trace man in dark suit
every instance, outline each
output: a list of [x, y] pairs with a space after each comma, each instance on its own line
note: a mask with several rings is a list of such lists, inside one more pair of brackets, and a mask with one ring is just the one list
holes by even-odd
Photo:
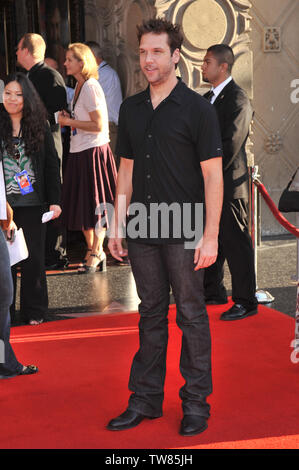
[[[27, 72], [28, 77], [34, 85], [48, 112], [48, 118], [57, 153], [62, 162], [62, 143], [60, 125], [56, 122], [55, 113], [63, 109], [67, 109], [67, 101], [65, 84], [63, 79], [59, 72], [48, 66], [44, 63], [46, 45], [41, 35], [33, 33], [26, 33], [19, 42], [16, 53], [18, 64], [22, 66]], [[53, 269], [67, 266], [68, 261], [65, 255], [66, 248], [61, 231], [54, 221], [50, 221], [47, 225], [46, 250], [46, 266]]]
[[235, 83], [231, 76], [231, 70], [234, 63], [234, 55], [232, 49], [224, 44], [216, 44], [207, 50], [202, 67], [203, 80], [210, 83], [212, 87], [210, 91], [204, 95], [215, 107], [220, 125], [222, 141], [223, 155], [224, 198], [219, 235], [219, 249], [216, 263], [205, 270], [205, 277], [204, 281], [206, 304], [222, 304], [227, 302], [226, 290], [223, 282], [224, 272], [224, 261], [227, 260], [232, 280], [232, 298], [235, 304], [220, 316], [222, 320], [235, 320], [245, 318], [257, 313], [256, 287], [254, 257], [252, 242], [248, 229], [248, 171], [245, 147], [253, 114], [250, 102], [244, 90]]

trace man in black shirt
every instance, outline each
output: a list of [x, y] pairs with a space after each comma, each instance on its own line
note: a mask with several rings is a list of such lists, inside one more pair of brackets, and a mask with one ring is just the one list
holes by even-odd
[[[48, 112], [48, 118], [56, 150], [61, 162], [62, 160], [62, 143], [60, 125], [56, 122], [55, 113], [63, 109], [67, 109], [67, 101], [65, 84], [63, 78], [58, 71], [46, 65], [44, 61], [46, 45], [41, 35], [33, 33], [26, 33], [19, 41], [16, 54], [18, 63], [28, 72], [27, 75], [35, 87]], [[65, 256], [65, 240], [63, 241], [58, 228], [56, 222], [50, 221], [47, 225], [46, 250], [46, 265], [50, 268], [57, 268], [66, 266], [68, 262]]]
[[[181, 372], [186, 382], [180, 391], [184, 415], [179, 433], [188, 437], [206, 430], [210, 407], [205, 398], [212, 392], [210, 354], [210, 332], [203, 291], [203, 268], [216, 261], [218, 229], [222, 202], [222, 162], [221, 141], [216, 114], [212, 106], [198, 94], [191, 90], [176, 76], [175, 69], [179, 60], [182, 37], [179, 26], [175, 26], [163, 19], [154, 19], [144, 23], [138, 29], [140, 60], [141, 69], [149, 83], [148, 89], [127, 99], [121, 106], [117, 147], [116, 152], [121, 158], [118, 180], [115, 210], [110, 233], [109, 248], [113, 256], [121, 261], [126, 252], [122, 247], [122, 239], [119, 231], [125, 219], [128, 206], [131, 213], [127, 226], [128, 251], [140, 301], [140, 348], [133, 360], [129, 386], [132, 392], [127, 410], [108, 424], [109, 430], [121, 430], [135, 427], [145, 418], [156, 418], [162, 416], [168, 335], [169, 290], [171, 285], [177, 307], [177, 323], [183, 333], [180, 367]], [[185, 209], [189, 210], [190, 220], [195, 222], [197, 205], [203, 200], [203, 180], [206, 205], [206, 223], [203, 236], [200, 242], [195, 229], [196, 242], [191, 250], [187, 248]], [[156, 225], [153, 221], [155, 209], [159, 204], [163, 214]], [[132, 217], [136, 208], [144, 215], [135, 226]], [[170, 216], [168, 228], [165, 219], [167, 208]]]

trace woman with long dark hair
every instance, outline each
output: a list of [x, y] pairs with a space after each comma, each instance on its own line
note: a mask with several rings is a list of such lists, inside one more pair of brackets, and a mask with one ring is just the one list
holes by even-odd
[[5, 233], [8, 238], [12, 238], [12, 231], [16, 229], [13, 220], [13, 212], [7, 202], [5, 207], [5, 188], [3, 182], [3, 170], [1, 158], [0, 159], [0, 246], [0, 379], [4, 379], [14, 377], [20, 375], [30, 375], [38, 372], [38, 368], [34, 365], [24, 366], [18, 361], [10, 342], [10, 314], [9, 309], [13, 299], [13, 283], [11, 274], [9, 254], [4, 234]]
[[[48, 210], [53, 211], [53, 218], [58, 218], [61, 212], [60, 203], [60, 184], [59, 161], [47, 119], [47, 113], [34, 87], [30, 81], [24, 74], [18, 72], [6, 78], [3, 96], [3, 105], [0, 109], [0, 143], [3, 156], [3, 163], [7, 200], [14, 211], [14, 220], [18, 228], [22, 226], [30, 257], [20, 263], [21, 275], [20, 304], [20, 311], [21, 319], [30, 324], [35, 325], [40, 323], [44, 320], [48, 306], [47, 284], [44, 263], [45, 241], [45, 224], [42, 224], [42, 214]], [[16, 288], [16, 267], [13, 271], [14, 284]], [[15, 295], [11, 311], [13, 316], [15, 309]]]
[[106, 220], [101, 224], [100, 203], [114, 203], [116, 180], [116, 167], [113, 155], [109, 145], [109, 128], [107, 107], [103, 91], [97, 80], [98, 76], [98, 70], [95, 58], [90, 48], [82, 43], [69, 44], [66, 54], [65, 66], [67, 75], [72, 75], [77, 81], [74, 96], [71, 105], [72, 112], [70, 117], [65, 111], [60, 113], [59, 121], [62, 126], [71, 126], [71, 137], [70, 152], [67, 162], [64, 178], [62, 204], [63, 210], [62, 219], [68, 230], [83, 230], [87, 246], [86, 263], [78, 269], [78, 274], [93, 273], [98, 269], [105, 270], [106, 258], [103, 248]]

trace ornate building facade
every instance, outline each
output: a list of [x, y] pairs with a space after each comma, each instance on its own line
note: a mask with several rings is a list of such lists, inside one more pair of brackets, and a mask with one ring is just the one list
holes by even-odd
[[[145, 19], [155, 16], [163, 16], [182, 25], [184, 41], [178, 72], [189, 86], [200, 93], [206, 91], [208, 85], [202, 82], [201, 65], [207, 47], [216, 43], [227, 43], [233, 48], [236, 60], [232, 76], [247, 92], [252, 101], [255, 112], [248, 148], [248, 166], [258, 165], [260, 177], [276, 204], [282, 191], [299, 163], [299, 134], [297, 127], [299, 112], [299, 37], [297, 31], [299, 16], [299, 0], [208, 0], [62, 0], [58, 2], [43, 0], [0, 0], [0, 57], [1, 73], [11, 70], [15, 65], [13, 49], [19, 37], [25, 30], [38, 32], [44, 35], [46, 40], [50, 37], [64, 47], [68, 41], [96, 40], [102, 46], [106, 60], [119, 72], [124, 96], [128, 96], [143, 89], [146, 85], [138, 65], [138, 46], [136, 36], [136, 25]], [[262, 200], [261, 205], [261, 230], [264, 235], [285, 233]], [[295, 219], [292, 214], [288, 218], [294, 223]], [[51, 48], [53, 55], [58, 49]]]
[[[139, 70], [135, 25], [143, 19], [153, 16], [165, 16], [170, 21], [181, 23], [185, 37], [179, 71], [184, 81], [191, 87], [201, 93], [206, 90], [207, 85], [202, 82], [200, 69], [205, 50], [214, 43], [227, 43], [233, 48], [236, 58], [233, 74], [234, 78], [247, 92], [252, 101], [255, 112], [248, 148], [249, 165], [257, 165], [260, 177], [276, 204], [280, 195], [299, 163], [299, 134], [297, 130], [299, 113], [299, 38], [296, 26], [299, 20], [299, 5], [298, 0], [215, 0], [85, 0], [85, 28], [88, 39], [94, 39], [100, 42], [106, 52], [106, 59], [119, 71], [125, 97], [142, 89], [145, 84]], [[261, 201], [260, 207], [261, 231], [263, 235], [281, 234], [286, 232], [274, 218], [265, 203]], [[290, 221], [295, 223], [294, 214], [288, 214]]]

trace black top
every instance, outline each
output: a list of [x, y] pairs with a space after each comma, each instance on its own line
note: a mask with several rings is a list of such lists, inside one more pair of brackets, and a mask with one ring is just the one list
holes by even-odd
[[[167, 98], [161, 102], [157, 108], [153, 109], [151, 101], [149, 87], [144, 91], [125, 100], [122, 104], [120, 110], [117, 146], [116, 153], [119, 157], [134, 159], [133, 180], [133, 191], [131, 203], [143, 203], [147, 209], [148, 214], [153, 203], [179, 204], [190, 203], [194, 211], [194, 204], [203, 201], [203, 180], [200, 166], [200, 162], [222, 155], [221, 140], [217, 117], [213, 106], [197, 93], [189, 88], [179, 79], [178, 83]], [[174, 240], [164, 240], [170, 242], [179, 242], [179, 237]]]
[[14, 144], [14, 148], [17, 149], [18, 158], [16, 160], [14, 156], [7, 152], [6, 148], [2, 144], [3, 158], [3, 164], [6, 188], [6, 192], [7, 200], [11, 207], [30, 206], [38, 206], [42, 204], [36, 191], [30, 192], [26, 194], [22, 195], [20, 188], [15, 179], [16, 174], [20, 173], [21, 171], [26, 170], [31, 184], [35, 183], [36, 179], [31, 158], [26, 155], [25, 148], [25, 143], [20, 136]]
[[[61, 190], [60, 171], [60, 162], [54, 145], [54, 141], [48, 123], [45, 128], [44, 141], [39, 150], [30, 156], [35, 177], [35, 181], [32, 186], [35, 192], [36, 198], [35, 205], [38, 200], [40, 205], [46, 206], [55, 205], [60, 205]], [[15, 205], [14, 199], [8, 196], [7, 199], [11, 206], [20, 205], [18, 201]], [[27, 203], [25, 202], [28, 195], [24, 195], [22, 205], [31, 205], [31, 203]]]

